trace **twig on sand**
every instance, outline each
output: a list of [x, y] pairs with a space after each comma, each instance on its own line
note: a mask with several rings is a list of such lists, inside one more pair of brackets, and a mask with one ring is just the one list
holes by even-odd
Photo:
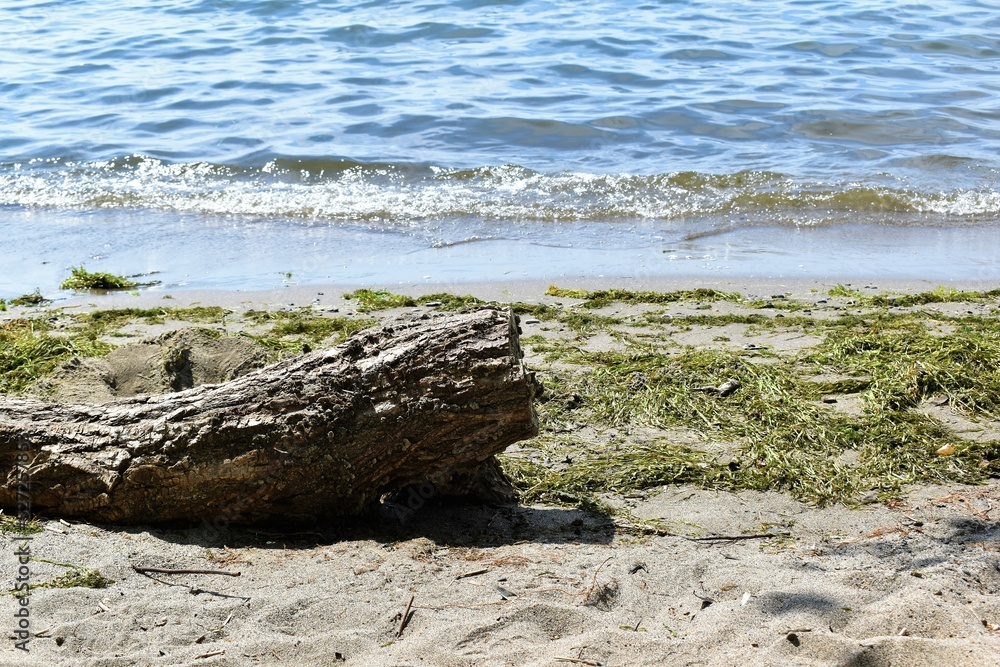
[[194, 659], [204, 659], [224, 654], [225, 649], [216, 651], [202, 654], [194, 657]]
[[132, 569], [141, 574], [153, 573], [172, 574], [199, 574], [220, 575], [236, 577], [241, 576], [241, 572], [235, 572], [219, 570], [203, 569], [178, 569], [170, 568], [140, 567], [132, 564]]
[[567, 662], [595, 667], [599, 667], [603, 664], [596, 660], [559, 656], [552, 658], [556, 661]]
[[[421, 609], [438, 611], [448, 608], [476, 609], [480, 607], [489, 606], [508, 603], [510, 601], [506, 599], [502, 599], [483, 603], [466, 604], [450, 603], [436, 606], [418, 605], [413, 605], [412, 609]], [[533, 592], [538, 592], [546, 590], [554, 590], [552, 589], [540, 589]]]
[[188, 584], [172, 582], [161, 579], [154, 576], [150, 573], [140, 571], [140, 568], [135, 568], [137, 572], [154, 581], [170, 586], [177, 586], [187, 588], [190, 593], [196, 595], [202, 593], [218, 597], [238, 599], [248, 602], [252, 601], [250, 597], [235, 595], [230, 595], [194, 587]]
[[976, 517], [984, 521], [991, 521], [989, 513], [992, 509], [992, 505], [987, 501], [987, 510], [980, 510], [974, 507], [967, 496], [963, 495], [960, 498], [968, 510]]
[[676, 533], [647, 521], [617, 520], [612, 523], [615, 527], [627, 533], [640, 536], [649, 535], [661, 537], [676, 536]]
[[700, 537], [692, 537], [682, 536], [685, 540], [696, 542], [712, 543], [721, 542], [728, 542], [753, 539], [764, 539], [782, 537], [791, 537], [791, 533], [785, 532], [772, 532], [768, 533], [731, 535]]
[[457, 575], [454, 579], [459, 580], [465, 578], [477, 576], [488, 573], [490, 571], [489, 568], [485, 568], [477, 570]]
[[411, 595], [407, 603], [399, 624], [396, 634], [397, 639], [400, 637], [408, 621], [415, 596]]

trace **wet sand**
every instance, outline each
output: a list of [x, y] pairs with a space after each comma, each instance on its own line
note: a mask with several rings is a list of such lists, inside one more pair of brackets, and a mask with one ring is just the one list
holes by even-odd
[[52, 297], [72, 266], [124, 275], [150, 274], [137, 280], [159, 280], [168, 289], [271, 290], [290, 282], [313, 285], [421, 286], [434, 290], [436, 285], [540, 280], [561, 283], [578, 276], [611, 281], [628, 275], [651, 283], [688, 280], [716, 282], [732, 277], [750, 282], [812, 280], [844, 282], [863, 280], [931, 280], [940, 282], [1000, 280], [1000, 226], [986, 223], [920, 226], [919, 221], [897, 224], [857, 224], [849, 221], [812, 225], [748, 225], [723, 219], [696, 223], [641, 221], [627, 224], [574, 222], [570, 229], [561, 223], [522, 226], [499, 223], [445, 222], [386, 230], [357, 225], [292, 223], [270, 220], [211, 218], [157, 211], [13, 210], [0, 220], [5, 239], [4, 271], [0, 279], [0, 297], [11, 298], [37, 289]]

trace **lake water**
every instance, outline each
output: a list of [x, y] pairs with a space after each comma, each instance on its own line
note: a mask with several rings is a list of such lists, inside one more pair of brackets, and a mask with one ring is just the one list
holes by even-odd
[[993, 280], [1000, 272], [1000, 3], [968, 0], [915, 4], [874, 0], [737, 2], [732, 0], [549, 2], [530, 0], [340, 1], [238, 0], [0, 0], [0, 296], [53, 290], [72, 264], [121, 273], [155, 272], [167, 287], [264, 288], [288, 281], [364, 284], [598, 275], [886, 276]]

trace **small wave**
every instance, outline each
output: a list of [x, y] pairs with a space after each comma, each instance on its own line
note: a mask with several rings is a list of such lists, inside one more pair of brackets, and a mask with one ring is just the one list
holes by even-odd
[[139, 155], [114, 160], [82, 163], [40, 160], [25, 164], [0, 165], [0, 204], [29, 207], [149, 209], [211, 215], [327, 222], [363, 222], [386, 227], [416, 226], [429, 219], [475, 218], [494, 221], [543, 222], [664, 220], [688, 220], [702, 216], [723, 216], [738, 223], [743, 220], [809, 224], [865, 214], [869, 219], [897, 214], [928, 215], [976, 220], [1000, 215], [1000, 192], [990, 189], [933, 192], [867, 183], [806, 183], [775, 172], [747, 170], [723, 175], [689, 171], [650, 175], [626, 174], [542, 173], [516, 165], [486, 166], [470, 169], [452, 169], [417, 163], [363, 163], [343, 158], [274, 157], [261, 166], [220, 165], [203, 162], [172, 163]]

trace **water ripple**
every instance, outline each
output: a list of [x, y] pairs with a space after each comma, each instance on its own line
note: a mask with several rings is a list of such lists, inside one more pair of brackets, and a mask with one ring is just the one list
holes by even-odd
[[[295, 1], [171, 0], [153, 4], [115, 0], [19, 0], [8, 4], [0, 53], [0, 152], [1, 202], [28, 205], [130, 205], [265, 215], [377, 216], [405, 219], [405, 201], [417, 202], [413, 216], [475, 214], [503, 218], [571, 219], [684, 216], [774, 207], [990, 215], [1000, 167], [1000, 69], [1000, 19], [987, 2], [947, 0], [931, 5], [851, 0], [781, 0], [772, 4], [709, 1], [553, 3], [540, 0]], [[226, 194], [216, 173], [202, 183], [183, 178], [189, 203], [171, 180], [170, 163], [187, 173], [197, 163], [253, 170], [288, 160], [287, 155], [323, 163], [343, 158], [357, 165], [435, 165], [447, 173], [519, 163], [540, 176], [518, 180], [521, 202], [498, 195], [506, 186], [475, 179], [477, 203], [435, 182], [384, 185], [367, 166], [348, 191], [346, 177], [299, 191], [266, 180], [270, 194], [232, 183]], [[781, 173], [795, 185], [775, 195], [770, 182], [736, 197], [659, 191], [643, 179], [678, 173], [712, 174]], [[130, 176], [151, 190], [146, 194], [119, 182], [123, 172], [92, 167], [139, 154], [160, 165]], [[597, 191], [581, 174], [610, 179], [640, 178], [641, 187]], [[50, 158], [83, 169], [77, 184], [33, 160]], [[571, 173], [582, 201], [567, 195], [546, 199], [564, 176]], [[805, 183], [821, 184], [818, 200], [801, 190]]]
[[[384, 227], [419, 227], [427, 220], [474, 218], [502, 222], [549, 222], [654, 220], [677, 224], [693, 216], [723, 216], [733, 220], [810, 225], [859, 214], [897, 222], [917, 214], [936, 214], [975, 221], [1000, 215], [1000, 193], [993, 190], [960, 190], [930, 194], [898, 187], [802, 182], [776, 172], [747, 171], [721, 175], [686, 171], [644, 176], [626, 174], [600, 175], [572, 172], [546, 174], [515, 165], [448, 170], [422, 164], [362, 164], [349, 159], [277, 158], [258, 168], [203, 163], [174, 163], [138, 156], [113, 161], [82, 163], [47, 160], [28, 165], [7, 165], [0, 173], [0, 205], [94, 208], [141, 208], [213, 215], [335, 223], [369, 221]], [[946, 167], [962, 166], [964, 160], [953, 156]]]

